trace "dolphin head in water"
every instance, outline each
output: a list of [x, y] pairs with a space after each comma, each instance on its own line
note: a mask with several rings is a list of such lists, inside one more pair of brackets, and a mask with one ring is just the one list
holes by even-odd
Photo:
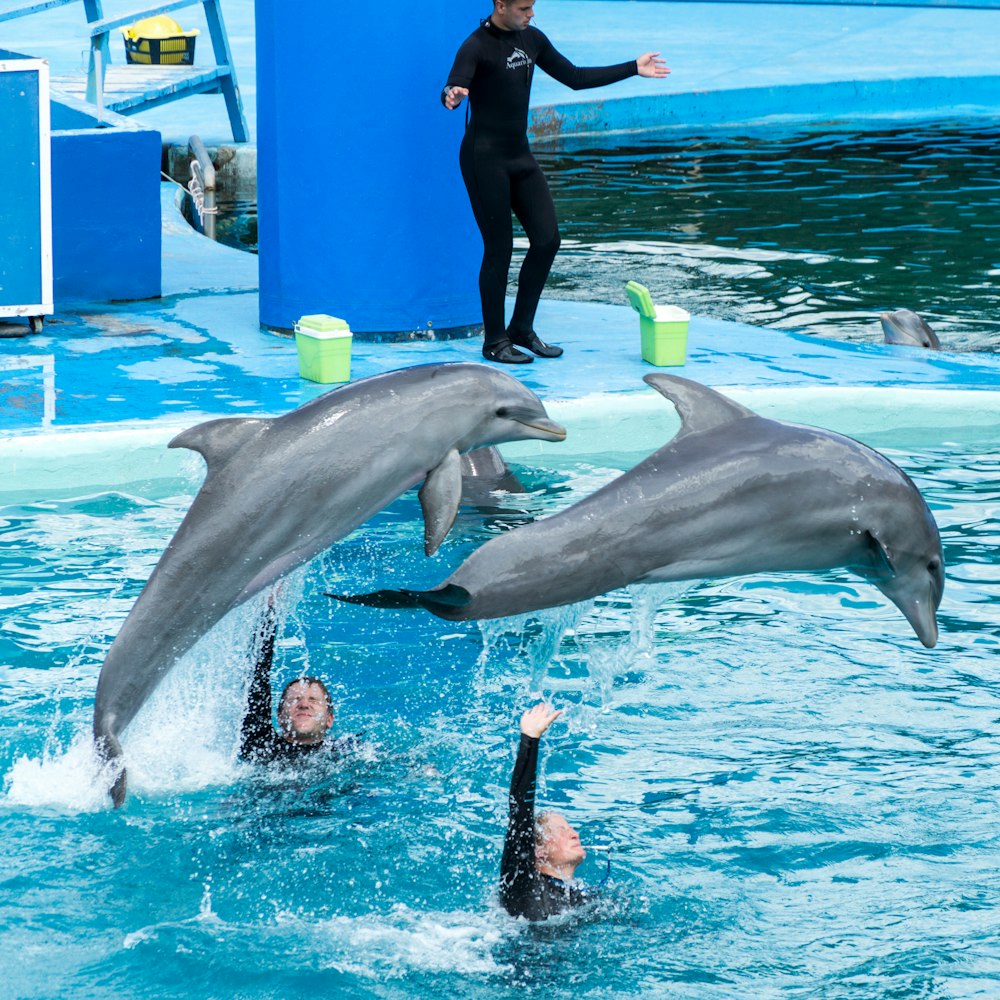
[[913, 311], [906, 309], [901, 309], [893, 312], [884, 312], [880, 317], [885, 343], [894, 345], [913, 346], [934, 350], [940, 350], [940, 343], [937, 336], [927, 323]]

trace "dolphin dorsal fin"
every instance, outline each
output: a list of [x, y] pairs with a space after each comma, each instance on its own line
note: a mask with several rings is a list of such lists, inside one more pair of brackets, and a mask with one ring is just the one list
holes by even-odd
[[753, 412], [718, 392], [692, 380], [661, 373], [645, 375], [643, 380], [675, 405], [682, 424], [675, 440], [684, 436], [711, 430], [750, 416], [756, 416]]
[[169, 443], [170, 448], [186, 448], [199, 453], [205, 458], [210, 473], [225, 464], [233, 454], [271, 422], [267, 419], [249, 418], [221, 418], [202, 423], [188, 429], [175, 436]]

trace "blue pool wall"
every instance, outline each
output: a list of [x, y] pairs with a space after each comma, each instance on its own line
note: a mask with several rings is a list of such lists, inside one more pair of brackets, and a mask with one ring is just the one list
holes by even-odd
[[438, 98], [457, 48], [488, 10], [481, 0], [455, 0], [439, 10], [413, 17], [412, 5], [396, 0], [366, 6], [364, 16], [331, 18], [329, 0], [301, 0], [290, 17], [286, 5], [276, 0], [256, 2], [257, 76], [257, 181], [261, 325], [287, 331], [303, 314], [326, 313], [345, 318], [356, 334], [411, 333], [425, 336], [481, 323], [477, 279], [481, 248], [459, 172], [456, 156], [464, 127], [464, 112], [446, 112]]

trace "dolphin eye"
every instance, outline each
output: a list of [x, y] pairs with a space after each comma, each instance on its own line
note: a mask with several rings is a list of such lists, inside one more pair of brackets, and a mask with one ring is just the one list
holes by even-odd
[[927, 567], [929, 572], [933, 573], [937, 573], [940, 568], [940, 561], [937, 557], [933, 557], [935, 558], [930, 559]]
[[506, 418], [509, 412], [507, 407], [501, 406], [496, 411], [496, 416], [500, 418]]

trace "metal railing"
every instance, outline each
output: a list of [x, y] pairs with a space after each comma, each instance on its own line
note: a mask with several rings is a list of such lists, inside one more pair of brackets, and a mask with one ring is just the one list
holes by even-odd
[[191, 195], [204, 236], [215, 241], [216, 236], [216, 219], [218, 213], [216, 187], [216, 170], [207, 150], [199, 136], [194, 135], [189, 138], [188, 147], [192, 157], [190, 164], [190, 179], [188, 183], [188, 190]]

